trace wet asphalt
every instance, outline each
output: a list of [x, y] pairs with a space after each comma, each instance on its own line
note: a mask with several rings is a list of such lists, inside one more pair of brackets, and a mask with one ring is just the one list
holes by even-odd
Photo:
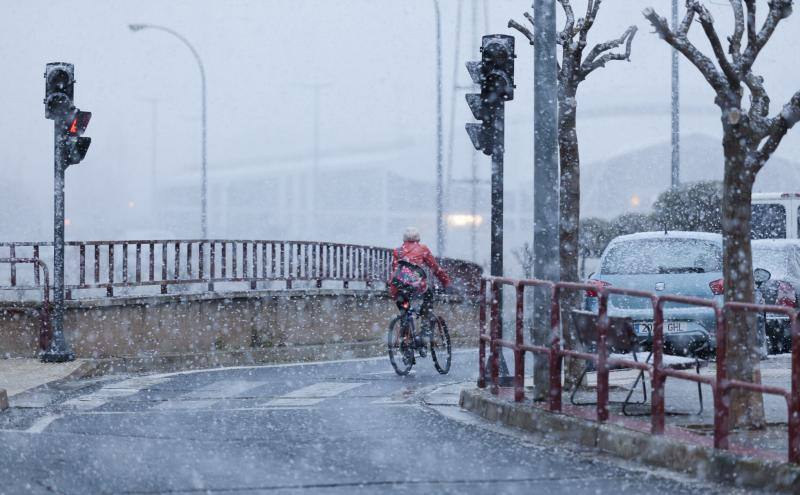
[[40, 388], [18, 398], [16, 406], [0, 414], [0, 494], [253, 494], [448, 493], [471, 494], [495, 493], [644, 494], [740, 493], [728, 487], [713, 485], [619, 461], [569, 445], [557, 445], [535, 437], [478, 420], [457, 408], [453, 396], [439, 393], [449, 385], [475, 379], [475, 351], [456, 352], [450, 375], [437, 374], [429, 358], [419, 360], [410, 377], [395, 376], [387, 358], [318, 364], [238, 368], [164, 375], [120, 376]]

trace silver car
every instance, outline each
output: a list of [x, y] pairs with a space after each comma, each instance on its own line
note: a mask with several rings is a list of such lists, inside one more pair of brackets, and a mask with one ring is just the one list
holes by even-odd
[[[752, 245], [752, 253], [754, 266], [759, 266], [771, 272], [771, 279], [763, 285], [762, 292], [766, 303], [796, 308], [800, 296], [798, 292], [800, 285], [800, 239], [770, 239], [768, 240], [753, 240]], [[789, 352], [791, 348], [791, 330], [788, 318], [774, 314], [766, 314], [766, 333], [771, 353]]]
[[[666, 294], [674, 294], [723, 301], [722, 238], [719, 234], [697, 232], [663, 231], [639, 233], [617, 237], [610, 242], [601, 256], [599, 270], [589, 278], [595, 285], [614, 286]], [[664, 314], [665, 351], [670, 354], [687, 355], [710, 355], [716, 351], [715, 322], [714, 312], [709, 308], [669, 303], [665, 305]], [[650, 299], [613, 295], [609, 299], [609, 314], [632, 318], [637, 333], [646, 345], [651, 342], [653, 325], [653, 312]], [[593, 291], [586, 291], [585, 309], [597, 310], [597, 294]], [[764, 328], [760, 318], [759, 328]]]

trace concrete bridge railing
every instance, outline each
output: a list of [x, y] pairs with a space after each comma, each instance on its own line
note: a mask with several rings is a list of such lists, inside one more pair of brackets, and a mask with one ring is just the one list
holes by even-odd
[[[323, 359], [383, 352], [387, 324], [397, 311], [387, 294], [385, 281], [389, 274], [392, 253], [387, 249], [336, 244], [275, 241], [169, 241], [71, 242], [67, 250], [67, 285], [73, 298], [66, 302], [65, 335], [78, 358], [158, 360], [186, 354], [239, 356], [225, 363], [298, 359]], [[7, 296], [0, 303], [0, 357], [33, 357], [38, 353], [41, 310], [47, 309], [41, 298], [42, 288], [25, 267], [5, 266], [5, 273], [0, 272], [0, 290]], [[482, 269], [476, 264], [443, 258], [441, 262], [454, 278], [455, 293], [440, 297], [435, 310], [447, 320], [456, 343], [477, 343], [478, 313], [477, 299]], [[45, 243], [0, 243], [0, 253], [46, 260], [52, 249]]]

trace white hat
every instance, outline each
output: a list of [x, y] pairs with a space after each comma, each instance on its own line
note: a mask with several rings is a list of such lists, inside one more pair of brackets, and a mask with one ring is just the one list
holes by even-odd
[[404, 230], [403, 236], [403, 242], [419, 242], [420, 238], [419, 231], [413, 227], [409, 227]]

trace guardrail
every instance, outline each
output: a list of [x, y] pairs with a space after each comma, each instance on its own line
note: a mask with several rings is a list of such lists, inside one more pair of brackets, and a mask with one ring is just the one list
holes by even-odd
[[[325, 282], [334, 281], [347, 288], [353, 283], [359, 283], [366, 287], [383, 286], [390, 275], [392, 256], [392, 249], [358, 245], [319, 242], [259, 240], [193, 240], [182, 240], [70, 241], [65, 246], [65, 289], [67, 299], [73, 298], [76, 291], [104, 289], [108, 297], [115, 296], [115, 289], [145, 287], [159, 287], [162, 294], [167, 294], [169, 286], [183, 286], [200, 285], [209, 291], [217, 290], [216, 284], [242, 284], [254, 291], [259, 283], [282, 281], [289, 290], [295, 282], [308, 282], [319, 288]], [[446, 258], [439, 261], [451, 275], [462, 294], [474, 298], [478, 297], [482, 268], [474, 263]], [[1, 242], [0, 255], [7, 251], [9, 258], [16, 258], [22, 253], [33, 260], [52, 259], [52, 242]], [[19, 281], [16, 264], [11, 263], [6, 284], [0, 274], [0, 289], [39, 290], [41, 285], [38, 274]]]
[[52, 335], [52, 329], [50, 323], [50, 310], [51, 312], [49, 273], [47, 265], [39, 259], [33, 258], [0, 258], [0, 264], [8, 264], [10, 267], [12, 283], [16, 283], [16, 264], [32, 264], [34, 267], [34, 277], [36, 282], [42, 293], [42, 303], [39, 312], [40, 317], [39, 348], [43, 351], [47, 349]]
[[[730, 391], [737, 389], [780, 396], [786, 400], [788, 415], [788, 461], [800, 465], [800, 363], [800, 328], [797, 311], [789, 307], [730, 302], [721, 305], [709, 299], [671, 295], [657, 295], [652, 293], [615, 287], [600, 287], [591, 284], [487, 277], [482, 280], [480, 302], [479, 359], [479, 388], [486, 388], [485, 370], [486, 344], [490, 347], [489, 365], [490, 389], [493, 394], [499, 394], [499, 373], [498, 358], [500, 349], [509, 347], [514, 353], [514, 401], [524, 401], [524, 359], [527, 352], [548, 356], [549, 366], [548, 409], [555, 412], [562, 412], [562, 384], [561, 380], [563, 357], [568, 356], [594, 362], [597, 368], [596, 407], [596, 420], [602, 423], [609, 420], [609, 371], [612, 366], [637, 369], [650, 373], [652, 390], [651, 411], [651, 433], [662, 436], [665, 432], [665, 403], [664, 388], [667, 377], [710, 385], [714, 399], [714, 448], [729, 449], [730, 417]], [[792, 332], [791, 390], [727, 378], [726, 316], [735, 312], [764, 312], [785, 314], [790, 320]], [[667, 302], [705, 307], [714, 311], [716, 319], [716, 376], [705, 376], [663, 367], [664, 345], [664, 306]], [[608, 299], [611, 294], [645, 298], [651, 301], [654, 317], [652, 364], [630, 360], [611, 358], [606, 343], [609, 328]], [[598, 293], [599, 300], [597, 329], [598, 333], [597, 353], [592, 353], [562, 348], [560, 335], [561, 317], [560, 297], [565, 290], [592, 290]], [[531, 286], [550, 289], [551, 340], [548, 346], [523, 344], [524, 289]], [[513, 286], [516, 294], [515, 341], [504, 340], [499, 315], [502, 286]], [[487, 319], [491, 326], [487, 334]]]

